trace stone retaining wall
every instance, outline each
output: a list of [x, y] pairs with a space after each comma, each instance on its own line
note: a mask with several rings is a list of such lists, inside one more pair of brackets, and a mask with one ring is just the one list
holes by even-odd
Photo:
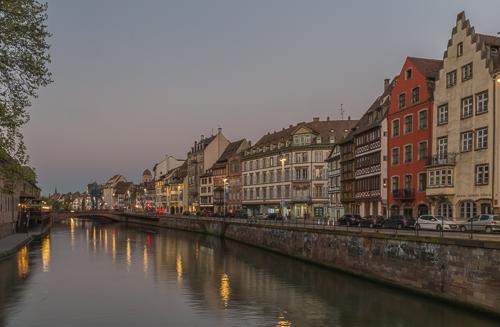
[[500, 314], [500, 242], [462, 239], [374, 233], [366, 233], [310, 229], [282, 226], [265, 226], [241, 223], [223, 223], [219, 221], [198, 220], [177, 218], [162, 218], [158, 225], [171, 228], [201, 232], [228, 238], [286, 254], [294, 257], [334, 268], [356, 275], [450, 301], [492, 313]]
[[7, 222], [9, 223], [1, 223], [0, 226], [0, 239], [1, 239], [8, 236], [13, 234], [14, 232], [14, 226], [12, 222]]

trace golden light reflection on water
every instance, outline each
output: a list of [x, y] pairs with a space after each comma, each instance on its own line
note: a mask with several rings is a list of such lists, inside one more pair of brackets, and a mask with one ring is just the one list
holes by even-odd
[[[277, 325], [277, 327], [286, 326], [291, 326], [291, 322], [285, 320], [284, 314], [282, 313], [281, 312], [279, 319], [280, 319]], [[284, 313], [286, 313], [285, 311]]]
[[220, 293], [221, 299], [224, 305], [227, 307], [230, 297], [231, 293], [231, 289], [229, 283], [229, 278], [224, 272], [222, 275], [221, 282]]
[[143, 268], [145, 274], [145, 278], [147, 278], [148, 268], [148, 254], [147, 247], [148, 246], [144, 245], [144, 249]]
[[48, 235], [42, 242], [42, 256], [43, 268], [43, 272], [49, 272], [50, 270], [50, 235]]
[[199, 256], [199, 245], [197, 241], [196, 243], [196, 247], [195, 247], [196, 249], [195, 256], [197, 260]]
[[93, 228], [93, 241], [94, 249], [94, 253], [96, 253], [96, 236], [95, 225]]
[[18, 269], [19, 275], [21, 278], [25, 278], [29, 270], [29, 255], [27, 247], [25, 247], [19, 251], [17, 255], [18, 261]]
[[73, 218], [71, 218], [71, 244], [73, 251], [74, 249], [74, 236], [75, 224]]
[[115, 234], [115, 230], [113, 229], [112, 243], [112, 247], [113, 263], [117, 262], [116, 261], [116, 243]]
[[107, 234], [108, 230], [107, 229], [104, 233], [105, 237], [105, 254], [107, 254], [108, 250], [107, 252], [108, 247], [107, 240]]
[[130, 242], [130, 238], [128, 238], [127, 241], [127, 270], [130, 270], [131, 262], [131, 251]]
[[183, 277], [182, 264], [182, 258], [180, 253], [177, 253], [176, 268], [178, 276], [178, 284], [182, 284]]

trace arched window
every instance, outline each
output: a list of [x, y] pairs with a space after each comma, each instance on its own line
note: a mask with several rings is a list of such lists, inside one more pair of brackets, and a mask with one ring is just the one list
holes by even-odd
[[397, 205], [393, 205], [391, 208], [391, 215], [398, 215], [400, 210], [399, 206]]
[[477, 213], [477, 207], [475, 203], [473, 202], [464, 202], [460, 204], [460, 217], [465, 218], [470, 218], [476, 215]]
[[424, 204], [420, 204], [418, 207], [418, 216], [424, 215], [428, 215], [429, 211], [428, 213], [428, 206]]
[[437, 210], [437, 214], [445, 217], [450, 218], [452, 217], [452, 210], [450, 205], [446, 203], [443, 203], [439, 205]]

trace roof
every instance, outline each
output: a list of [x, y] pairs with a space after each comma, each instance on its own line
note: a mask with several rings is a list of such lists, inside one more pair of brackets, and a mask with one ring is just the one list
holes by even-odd
[[143, 176], [146, 175], [152, 176], [152, 175], [149, 169], [146, 169], [145, 171], [144, 169]]
[[187, 161], [185, 161], [179, 168], [173, 176], [175, 178], [181, 179], [186, 177], [187, 175]]
[[488, 35], [481, 34], [477, 34], [482, 42], [483, 42], [487, 45], [500, 46], [500, 37]]
[[[321, 137], [323, 141], [321, 144], [330, 144], [325, 141], [329, 140], [330, 136], [334, 136], [338, 140], [343, 138], [348, 134], [351, 129], [357, 122], [357, 120], [331, 120], [327, 119], [326, 121], [315, 120], [311, 122], [302, 122], [295, 125], [291, 125], [287, 128], [284, 128], [280, 131], [265, 135], [253, 146], [250, 149], [260, 148], [262, 146], [276, 145], [279, 143], [286, 143], [286, 141], [293, 141], [293, 135], [301, 126], [312, 131], [317, 137]], [[317, 139], [310, 143], [313, 145], [317, 144]]]
[[217, 135], [214, 135], [212, 136], [199, 141], [196, 145], [204, 144], [206, 146], [204, 147], [202, 147], [198, 150], [194, 150], [198, 147], [197, 146], [193, 147], [189, 153], [195, 153], [199, 151], [201, 151], [207, 146], [215, 139]]
[[421, 74], [428, 78], [435, 79], [438, 77], [441, 64], [442, 64], [442, 60], [429, 59], [412, 57], [408, 57]]
[[118, 194], [123, 194], [135, 186], [133, 182], [119, 182], [116, 186], [115, 193]]
[[226, 148], [214, 165], [210, 168], [213, 169], [222, 168], [226, 167], [227, 163], [227, 159], [232, 155], [235, 154], [245, 140], [246, 139], [243, 139], [238, 141], [230, 143]]

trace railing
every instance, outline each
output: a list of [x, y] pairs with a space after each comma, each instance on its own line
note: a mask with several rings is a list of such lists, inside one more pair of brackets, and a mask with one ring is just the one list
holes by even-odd
[[427, 166], [448, 165], [456, 165], [456, 158], [458, 154], [459, 153], [441, 153], [443, 154], [439, 154], [428, 157], [427, 164]]
[[415, 199], [415, 189], [395, 189], [397, 190], [393, 190], [392, 194], [395, 200], [396, 199], [403, 200], [407, 199], [408, 200]]

